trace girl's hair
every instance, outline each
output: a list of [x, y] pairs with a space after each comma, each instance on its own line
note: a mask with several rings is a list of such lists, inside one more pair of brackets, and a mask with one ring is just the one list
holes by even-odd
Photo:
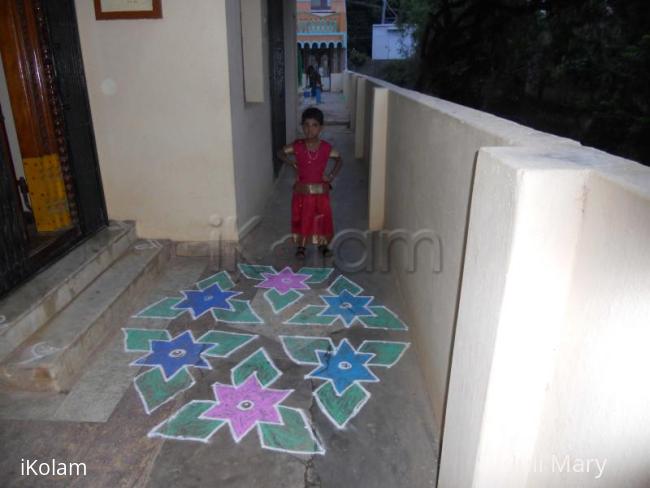
[[310, 107], [303, 111], [301, 118], [301, 124], [304, 124], [307, 119], [313, 119], [317, 121], [320, 125], [324, 125], [324, 116], [322, 111], [314, 107]]

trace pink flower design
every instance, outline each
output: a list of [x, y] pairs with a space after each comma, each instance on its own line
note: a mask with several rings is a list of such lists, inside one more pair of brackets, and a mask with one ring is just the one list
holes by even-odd
[[302, 290], [306, 290], [310, 287], [304, 282], [311, 277], [311, 275], [305, 274], [294, 273], [289, 267], [285, 267], [282, 271], [276, 274], [268, 273], [264, 272], [260, 274], [266, 279], [255, 287], [262, 288], [272, 288], [281, 294], [284, 294], [293, 289]]
[[282, 419], [277, 408], [278, 404], [288, 397], [294, 390], [280, 390], [265, 388], [259, 381], [256, 374], [252, 374], [244, 382], [237, 386], [216, 383], [212, 386], [218, 403], [202, 414], [203, 418], [223, 420], [228, 422], [234, 439], [237, 443], [260, 422], [276, 424], [282, 424]]

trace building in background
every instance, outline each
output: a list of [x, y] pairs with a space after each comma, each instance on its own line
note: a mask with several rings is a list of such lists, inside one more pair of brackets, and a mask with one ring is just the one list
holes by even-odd
[[297, 23], [298, 65], [299, 80], [304, 87], [307, 83], [305, 72], [310, 65], [319, 70], [325, 91], [342, 91], [342, 73], [346, 69], [347, 59], [347, 25], [345, 0], [297, 0]]
[[399, 26], [393, 22], [386, 24], [374, 24], [372, 38], [372, 59], [380, 60], [397, 59], [404, 59], [410, 57], [413, 53], [414, 48], [413, 35], [413, 28], [409, 26]]

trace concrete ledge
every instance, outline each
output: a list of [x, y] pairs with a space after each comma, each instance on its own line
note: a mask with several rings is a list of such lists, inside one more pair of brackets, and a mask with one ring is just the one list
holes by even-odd
[[104, 229], [81, 244], [0, 302], [0, 315], [5, 316], [5, 322], [0, 327], [0, 362], [25, 340], [67, 306], [70, 302], [124, 253], [136, 239], [134, 223], [128, 222], [113, 222], [108, 228]]

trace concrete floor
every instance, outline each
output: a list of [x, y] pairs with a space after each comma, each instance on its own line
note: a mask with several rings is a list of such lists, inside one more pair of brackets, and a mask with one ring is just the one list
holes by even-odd
[[[327, 281], [312, 285], [299, 302], [275, 314], [254, 281], [236, 272], [231, 273], [239, 299], [247, 300], [265, 323], [256, 325], [217, 322], [209, 313], [194, 320], [186, 313], [175, 319], [132, 318], [125, 324], [115, 324], [115, 333], [100, 349], [75, 387], [67, 394], [3, 393], [0, 397], [0, 486], [81, 486], [104, 487], [157, 486], [282, 487], [435, 487], [438, 439], [414, 349], [410, 347], [392, 368], [371, 368], [380, 381], [362, 384], [372, 396], [342, 430], [323, 413], [312, 392], [324, 381], [304, 378], [314, 367], [296, 364], [283, 349], [278, 335], [331, 337], [336, 345], [345, 337], [354, 348], [366, 340], [410, 342], [410, 331], [365, 328], [358, 322], [346, 329], [340, 319], [330, 326], [296, 326], [283, 323], [306, 304], [315, 304], [341, 270], [336, 269]], [[220, 429], [206, 442], [148, 437], [150, 431], [192, 400], [213, 399], [212, 383], [230, 384], [230, 370], [262, 346], [281, 374], [271, 388], [295, 390], [281, 404], [302, 410], [325, 454], [295, 454], [262, 449], [257, 433], [252, 430], [237, 443], [227, 429]], [[197, 337], [209, 330], [256, 334], [260, 337], [225, 358], [209, 359], [212, 369], [188, 368], [197, 383], [147, 415], [132, 379], [146, 369], [128, 365], [141, 355], [125, 352], [121, 327], [168, 329], [173, 335], [189, 329]], [[337, 265], [331, 258], [325, 261], [311, 249], [305, 262], [296, 262], [290, 245], [271, 246], [273, 242], [282, 242], [288, 231], [292, 173], [283, 170], [260, 224], [242, 241], [241, 255], [247, 262], [274, 266], [278, 271], [288, 265], [295, 271], [304, 266], [325, 267]], [[323, 136], [342, 152], [345, 164], [332, 193], [336, 230], [367, 228], [367, 166], [353, 158], [353, 135], [343, 124], [325, 128]], [[141, 308], [192, 287], [194, 283], [223, 269], [224, 263], [205, 258], [173, 258], [156, 285], [139, 299]], [[408, 325], [409, 320], [398, 291], [387, 273], [343, 273], [364, 289], [361, 295], [375, 296], [373, 303], [386, 306]], [[21, 459], [86, 463], [87, 476], [21, 476]], [[341, 94], [325, 94], [326, 108], [340, 119], [346, 116]], [[359, 250], [351, 246], [342, 250], [337, 259], [351, 259]]]

